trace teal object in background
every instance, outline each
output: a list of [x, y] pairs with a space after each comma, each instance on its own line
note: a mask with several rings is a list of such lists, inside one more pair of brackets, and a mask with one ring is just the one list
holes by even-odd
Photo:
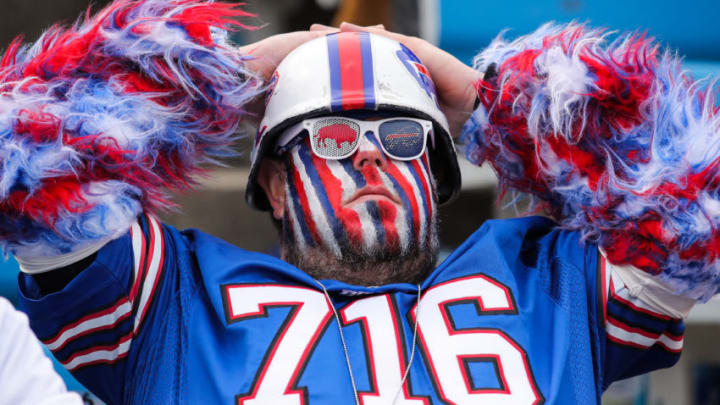
[[507, 30], [505, 37], [512, 38], [532, 32], [541, 25], [552, 20], [559, 23], [572, 21], [585, 22], [594, 27], [603, 27], [624, 32], [646, 32], [687, 59], [686, 66], [697, 78], [720, 74], [720, 31], [717, 27], [720, 20], [720, 3], [716, 0], [694, 0], [690, 2], [681, 2], [670, 0], [554, 0], [550, 1], [536, 0], [472, 1], [462, 0], [424, 0], [432, 9], [437, 10], [437, 39], [440, 47], [452, 53], [466, 63], [470, 63], [473, 57], [503, 30]]
[[15, 305], [17, 302], [17, 279], [19, 271], [19, 267], [17, 263], [14, 259], [4, 260], [0, 259], [0, 295], [8, 299]]

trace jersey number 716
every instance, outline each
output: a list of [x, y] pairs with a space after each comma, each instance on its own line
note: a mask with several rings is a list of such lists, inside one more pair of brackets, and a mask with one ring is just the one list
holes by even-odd
[[[537, 387], [524, 350], [502, 330], [488, 328], [458, 329], [453, 325], [448, 306], [463, 303], [474, 304], [479, 315], [516, 314], [515, 302], [509, 289], [497, 281], [482, 274], [449, 281], [432, 287], [423, 294], [419, 311], [415, 305], [410, 312], [409, 319], [418, 322], [418, 340], [426, 358], [430, 377], [439, 397], [451, 404], [539, 404], [545, 401]], [[290, 312], [270, 346], [249, 393], [236, 396], [236, 405], [276, 404], [281, 405], [308, 405], [305, 389], [295, 385], [317, 341], [334, 315], [323, 292], [309, 288], [268, 284], [223, 285], [228, 324], [264, 316], [268, 307], [291, 307]], [[400, 404], [405, 405], [426, 405], [427, 398], [411, 395], [407, 382], [401, 387], [402, 376], [407, 365], [400, 332], [401, 322], [391, 296], [383, 294], [355, 300], [340, 311], [343, 325], [359, 322], [365, 335], [367, 366], [372, 391], [358, 393], [362, 405]], [[500, 388], [486, 389], [473, 388], [467, 364], [472, 361], [493, 362]]]

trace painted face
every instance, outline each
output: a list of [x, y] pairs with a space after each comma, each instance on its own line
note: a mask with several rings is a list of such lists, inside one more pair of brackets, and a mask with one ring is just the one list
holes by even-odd
[[345, 249], [364, 254], [391, 253], [407, 253], [412, 247], [421, 249], [434, 242], [436, 202], [434, 184], [431, 174], [427, 152], [420, 158], [410, 161], [398, 161], [386, 157], [373, 133], [366, 133], [354, 155], [343, 160], [328, 160], [314, 156], [307, 138], [288, 152], [288, 180], [286, 184], [286, 218], [292, 229], [291, 237], [300, 250], [321, 246], [341, 258]]

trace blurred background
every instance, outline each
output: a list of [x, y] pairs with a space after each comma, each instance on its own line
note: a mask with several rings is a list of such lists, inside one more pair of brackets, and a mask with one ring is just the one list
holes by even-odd
[[[621, 31], [646, 32], [685, 57], [685, 67], [697, 78], [720, 74], [720, 9], [718, 0], [697, 0], [682, 2], [667, 0], [506, 0], [502, 1], [460, 0], [247, 0], [245, 8], [257, 14], [256, 18], [243, 21], [259, 29], [234, 34], [233, 39], [242, 45], [277, 33], [307, 29], [312, 22], [335, 25], [343, 21], [364, 25], [383, 23], [388, 29], [425, 38], [470, 64], [473, 56], [503, 30], [508, 38], [528, 33], [547, 21], [565, 22], [574, 20]], [[683, 357], [675, 367], [614, 384], [603, 398], [603, 405], [665, 405], [676, 404], [720, 405], [720, 353], [716, 340], [720, 333], [720, 301], [714, 300], [709, 304], [697, 307], [689, 317]], [[277, 247], [277, 237], [267, 214], [250, 211], [244, 203], [244, 189], [250, 150], [250, 140], [239, 145], [240, 156], [232, 161], [229, 168], [216, 171], [201, 186], [197, 192], [176, 197], [182, 210], [163, 216], [165, 221], [181, 228], [195, 227], [228, 240], [246, 249], [269, 252]], [[495, 175], [486, 167], [478, 169], [463, 163], [463, 192], [461, 197], [441, 210], [441, 241], [446, 255], [489, 218], [516, 216], [516, 212], [497, 201]], [[5, 48], [14, 36], [22, 33], [27, 41], [35, 40], [43, 29], [54, 23], [70, 24], [86, 9], [98, 10], [109, 1], [65, 0], [2, 0], [0, 19], [0, 47]], [[16, 292], [17, 264], [11, 260], [2, 264], [0, 271], [0, 294], [15, 300]], [[85, 390], [64, 371], [60, 369], [72, 390]]]

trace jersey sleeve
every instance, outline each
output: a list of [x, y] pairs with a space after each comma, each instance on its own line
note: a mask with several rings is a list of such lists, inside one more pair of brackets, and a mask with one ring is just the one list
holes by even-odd
[[[563, 340], [567, 341], [569, 363], [565, 366], [583, 386], [592, 378], [599, 394], [615, 381], [674, 365], [679, 358], [683, 344], [684, 324], [682, 318], [671, 314], [684, 313], [685, 309], [665, 301], [664, 309], [650, 298], [661, 299], [659, 294], [637, 294], [640, 286], [633, 282], [627, 283], [620, 276], [621, 271], [608, 263], [596, 245], [583, 239], [580, 232], [559, 229], [552, 224], [544, 223], [553, 229], [542, 241], [540, 246], [547, 246], [547, 253], [542, 249], [536, 254], [527, 248], [520, 254], [524, 261], [538, 256], [540, 280], [538, 285], [547, 292], [555, 303], [554, 314], [563, 320], [554, 331], [560, 340], [554, 341], [561, 345]], [[545, 314], [537, 314], [538, 318], [548, 321]]]
[[161, 318], [149, 320], [152, 309], [172, 296], [173, 290], [170, 274], [173, 268], [173, 246], [168, 237], [171, 231], [152, 216], [142, 215], [125, 235], [110, 242], [99, 251], [94, 262], [60, 291], [43, 296], [33, 278], [26, 274], [20, 274], [20, 300], [31, 320], [31, 327], [60, 362], [82, 383], [107, 403], [120, 403], [126, 383], [131, 384], [140, 354], [139, 340], [148, 339], [148, 333]]
[[683, 346], [684, 324], [682, 317], [677, 316], [678, 310], [668, 310], [658, 306], [636, 293], [632, 287], [626, 284], [615, 267], [609, 264], [602, 254], [598, 254], [599, 261], [597, 278], [599, 305], [603, 314], [597, 318], [601, 320], [600, 335], [603, 342], [603, 389], [607, 388], [610, 383], [661, 368], [670, 367], [678, 361]]

